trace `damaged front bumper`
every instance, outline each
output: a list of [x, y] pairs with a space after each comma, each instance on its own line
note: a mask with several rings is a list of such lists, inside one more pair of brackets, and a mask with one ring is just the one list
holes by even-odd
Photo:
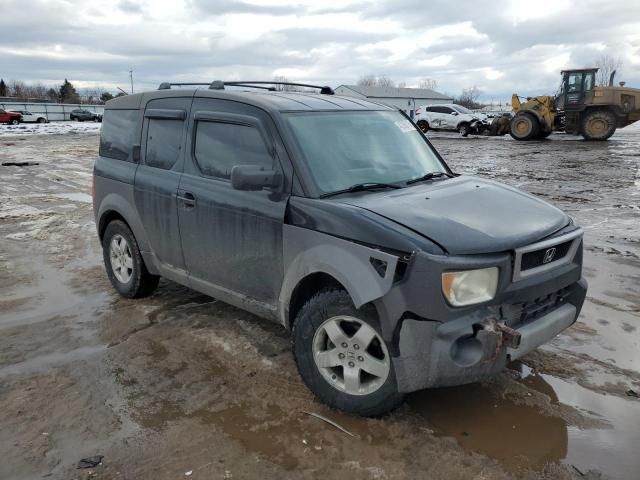
[[[398, 282], [387, 294], [375, 303], [381, 317], [383, 334], [391, 347], [399, 391], [408, 392], [428, 387], [455, 385], [478, 381], [502, 371], [509, 362], [521, 357], [554, 337], [574, 323], [580, 311], [586, 295], [587, 283], [582, 277], [582, 241], [579, 237], [566, 262], [554, 268], [546, 269], [534, 275], [514, 278], [512, 254], [501, 254], [481, 256], [438, 256], [421, 253], [414, 255], [402, 281]], [[449, 306], [441, 293], [441, 275], [443, 271], [480, 268], [498, 265], [501, 273], [496, 297], [490, 302], [481, 305], [459, 308]]]

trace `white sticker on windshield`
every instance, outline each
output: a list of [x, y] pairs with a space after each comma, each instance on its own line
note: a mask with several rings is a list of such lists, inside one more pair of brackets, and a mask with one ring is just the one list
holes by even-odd
[[415, 130], [412, 124], [408, 120], [404, 119], [402, 119], [394, 122], [399, 129], [404, 133], [407, 133]]

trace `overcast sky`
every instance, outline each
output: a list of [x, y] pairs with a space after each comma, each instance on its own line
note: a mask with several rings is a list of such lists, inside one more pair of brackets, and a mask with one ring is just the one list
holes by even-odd
[[473, 1], [407, 0], [358, 0], [322, 1], [300, 0], [289, 3], [266, 0], [0, 0], [0, 77], [58, 85], [65, 76], [78, 87], [129, 88], [129, 69], [133, 69], [136, 90], [154, 88], [163, 80], [198, 81], [248, 79], [270, 79], [279, 74], [294, 80], [333, 85], [354, 83], [364, 74], [382, 74], [412, 87], [423, 78], [437, 79], [438, 90], [457, 95], [462, 88], [477, 85], [484, 93], [484, 99], [506, 99], [514, 90], [522, 95], [554, 92], [559, 82], [559, 71], [564, 68], [590, 66], [603, 52], [620, 58], [624, 65], [618, 78], [640, 88], [640, 1], [599, 0]]

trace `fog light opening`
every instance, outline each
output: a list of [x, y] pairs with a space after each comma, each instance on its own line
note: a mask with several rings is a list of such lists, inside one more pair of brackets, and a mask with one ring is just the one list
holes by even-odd
[[467, 336], [459, 337], [453, 344], [450, 353], [452, 360], [458, 365], [462, 367], [469, 367], [475, 365], [482, 359], [483, 353], [482, 343], [473, 335], [469, 335]]

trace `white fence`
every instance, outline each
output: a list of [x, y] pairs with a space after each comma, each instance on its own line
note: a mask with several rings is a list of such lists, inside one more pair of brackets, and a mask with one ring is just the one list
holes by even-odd
[[105, 107], [101, 105], [71, 104], [49, 103], [26, 103], [0, 102], [0, 108], [7, 110], [11, 110], [28, 111], [37, 115], [44, 115], [50, 121], [66, 121], [70, 120], [70, 112], [75, 109], [83, 109], [98, 113], [103, 113]]

